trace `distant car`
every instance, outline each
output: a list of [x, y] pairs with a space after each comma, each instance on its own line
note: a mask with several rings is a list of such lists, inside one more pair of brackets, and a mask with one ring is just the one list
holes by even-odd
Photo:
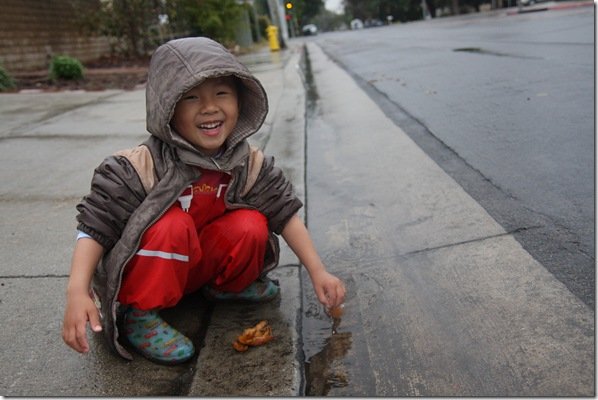
[[542, 2], [546, 0], [521, 0], [521, 5], [524, 6], [534, 5], [534, 4]]
[[303, 25], [302, 32], [304, 36], [316, 35], [318, 33], [318, 29], [316, 25], [312, 24], [308, 24], [304, 26]]
[[360, 19], [356, 18], [350, 22], [351, 29], [354, 30], [363, 29], [364, 25], [363, 23]]

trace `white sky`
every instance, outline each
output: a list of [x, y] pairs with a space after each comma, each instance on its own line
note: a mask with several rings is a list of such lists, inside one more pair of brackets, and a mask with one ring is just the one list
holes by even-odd
[[329, 10], [337, 13], [341, 13], [343, 11], [342, 4], [342, 0], [325, 0], [325, 8]]

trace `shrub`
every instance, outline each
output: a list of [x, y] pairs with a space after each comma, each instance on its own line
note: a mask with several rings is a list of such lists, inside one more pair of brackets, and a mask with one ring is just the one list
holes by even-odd
[[54, 56], [50, 64], [50, 79], [55, 80], [57, 79], [74, 80], [82, 79], [84, 73], [82, 64], [76, 59], [68, 56]]
[[1, 65], [0, 67], [0, 91], [4, 91], [9, 89], [13, 89], [15, 87], [15, 83], [13, 79], [8, 73]]

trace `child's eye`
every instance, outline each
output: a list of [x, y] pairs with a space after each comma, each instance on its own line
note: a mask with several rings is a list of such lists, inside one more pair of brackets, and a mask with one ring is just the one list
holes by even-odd
[[221, 90], [217, 92], [217, 95], [220, 96], [226, 95], [230, 94], [230, 92], [225, 90]]
[[193, 95], [185, 95], [187, 96], [183, 96], [183, 100], [192, 100], [197, 99], [197, 96]]

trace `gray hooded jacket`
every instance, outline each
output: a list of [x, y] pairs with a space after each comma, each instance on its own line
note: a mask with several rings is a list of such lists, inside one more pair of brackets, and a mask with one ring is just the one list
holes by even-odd
[[[268, 109], [266, 93], [258, 80], [221, 45], [207, 38], [186, 38], [171, 41], [159, 47], [155, 52], [150, 63], [146, 93], [147, 129], [152, 136], [140, 146], [118, 152], [106, 158], [94, 172], [90, 192], [78, 205], [78, 229], [88, 234], [105, 247], [105, 253], [94, 274], [93, 293], [102, 311], [103, 330], [113, 348], [122, 356], [128, 359], [133, 358], [118, 342], [119, 335], [116, 323], [120, 308], [117, 299], [125, 266], [137, 252], [142, 235], [178, 198], [186, 187], [200, 177], [201, 171], [197, 167], [222, 171], [231, 174], [225, 202], [227, 209], [249, 208], [259, 210], [268, 220], [270, 235], [264, 262], [264, 275], [278, 264], [279, 250], [277, 235], [302, 205], [294, 193], [291, 184], [274, 164], [274, 160], [248, 144], [247, 138], [258, 130], [265, 119]], [[218, 158], [211, 158], [203, 154], [173, 130], [170, 125], [176, 103], [185, 92], [207, 79], [232, 74], [242, 83], [238, 123], [226, 142], [224, 150]]]

